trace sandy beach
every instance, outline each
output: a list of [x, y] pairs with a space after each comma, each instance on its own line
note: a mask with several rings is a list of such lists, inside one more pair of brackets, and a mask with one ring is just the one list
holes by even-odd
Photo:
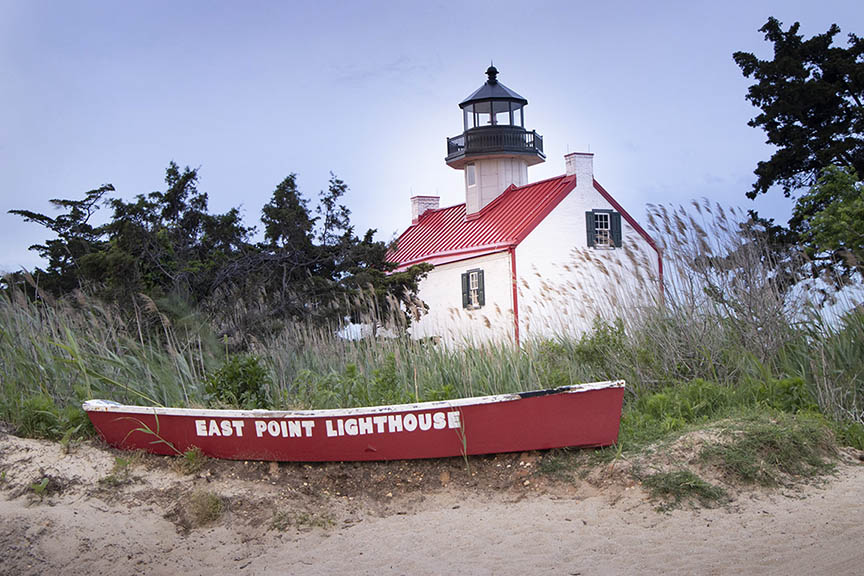
[[[854, 457], [842, 457], [834, 474], [807, 484], [769, 490], [744, 488], [718, 508], [698, 508], [687, 504], [664, 512], [628, 474], [602, 466], [581, 478], [566, 482], [537, 472], [542, 452], [472, 459], [467, 468], [461, 459], [400, 463], [304, 465], [207, 461], [195, 474], [184, 474], [171, 457], [135, 456], [118, 472], [117, 459], [130, 456], [89, 441], [66, 452], [59, 443], [22, 439], [0, 434], [0, 574], [270, 574], [575, 574], [860, 574], [864, 568], [864, 467]], [[201, 521], [189, 504], [201, 493], [217, 496], [221, 509], [217, 518]]]

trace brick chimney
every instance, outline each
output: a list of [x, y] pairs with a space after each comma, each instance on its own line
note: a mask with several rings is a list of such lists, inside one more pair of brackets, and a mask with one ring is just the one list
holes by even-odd
[[565, 155], [566, 175], [570, 176], [575, 175], [577, 179], [577, 186], [586, 185], [593, 186], [593, 153], [589, 152], [574, 152]]
[[438, 209], [440, 197], [436, 196], [416, 196], [411, 197], [412, 225], [417, 224], [420, 218], [426, 211]]

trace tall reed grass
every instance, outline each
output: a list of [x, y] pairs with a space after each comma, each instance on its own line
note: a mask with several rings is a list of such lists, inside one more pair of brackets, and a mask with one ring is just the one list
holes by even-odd
[[[268, 393], [272, 406], [283, 408], [352, 406], [513, 392], [598, 380], [626, 378], [631, 399], [658, 388], [700, 379], [731, 387], [783, 378], [801, 378], [822, 411], [836, 419], [864, 423], [864, 316], [851, 293], [845, 295], [847, 312], [838, 320], [826, 320], [805, 289], [784, 290], [776, 258], [757, 233], [742, 232], [743, 215], [702, 201], [690, 209], [653, 207], [649, 220], [652, 233], [664, 249], [665, 297], [652, 306], [641, 306], [616, 320], [611, 313], [580, 337], [569, 336], [524, 342], [520, 348], [501, 342], [475, 347], [447, 347], [406, 337], [375, 337], [344, 339], [345, 325], [315, 326], [287, 323], [276, 336], [260, 341], [252, 334], [227, 342], [204, 313], [140, 296], [123, 306], [101, 302], [82, 293], [55, 302], [46, 296], [32, 300], [12, 287], [0, 295], [0, 419], [18, 425], [27, 400], [38, 395], [63, 407], [97, 396], [121, 402], [197, 407], [208, 403], [204, 382], [238, 347], [260, 359], [271, 375]], [[384, 324], [371, 305], [366, 321], [373, 326]], [[619, 293], [615, 295], [615, 310], [625, 309]], [[804, 278], [792, 281], [803, 287]]]

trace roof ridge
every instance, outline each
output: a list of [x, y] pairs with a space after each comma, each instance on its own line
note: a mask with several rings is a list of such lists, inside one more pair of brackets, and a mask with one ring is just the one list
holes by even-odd
[[[512, 184], [509, 186], [498, 196], [491, 202], [482, 208], [480, 212], [484, 211], [490, 206], [497, 202], [504, 194], [512, 190], [517, 190], [544, 183], [553, 180], [567, 177], [567, 173], [560, 175], [551, 177], [519, 186]], [[451, 205], [439, 207], [434, 209], [428, 209], [424, 211], [421, 217], [428, 213], [436, 212], [456, 208], [460, 206], [465, 206], [467, 202], [462, 202]], [[412, 223], [409, 227], [414, 226]]]
[[460, 207], [458, 206], [463, 206], [467, 203], [464, 202], [463, 202], [451, 205], [442, 207], [438, 207], [440, 208], [433, 210], [436, 211], [440, 211]]
[[437, 212], [441, 212], [446, 210], [450, 210], [465, 205], [464, 201], [463, 203], [432, 209], [428, 209], [423, 212], [418, 218], [417, 223], [410, 224], [408, 228], [416, 226], [429, 214]]
[[536, 185], [540, 185], [549, 182], [553, 180], [566, 178], [569, 175], [566, 174], [558, 176], [552, 177], [520, 186], [516, 186], [512, 184], [509, 186], [500, 194], [480, 210], [476, 214], [475, 218], [479, 218], [484, 213], [491, 210], [491, 208], [504, 201], [503, 198], [517, 191], [525, 189]]
[[551, 181], [551, 180], [562, 179], [570, 176], [565, 173], [560, 175], [551, 177], [517, 187], [515, 189], [520, 189]]
[[431, 208], [424, 210], [424, 212], [418, 216], [417, 223], [413, 223], [408, 226], [408, 230], [409, 229], [419, 224], [426, 216], [428, 214], [456, 208], [465, 204], [464, 201], [463, 203], [447, 206], [435, 208]]

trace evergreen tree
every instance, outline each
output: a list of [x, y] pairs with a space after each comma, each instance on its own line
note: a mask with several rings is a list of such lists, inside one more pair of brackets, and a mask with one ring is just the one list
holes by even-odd
[[27, 221], [36, 223], [50, 230], [57, 237], [49, 239], [44, 243], [31, 246], [29, 250], [34, 250], [48, 262], [46, 270], [35, 270], [41, 278], [45, 289], [55, 293], [65, 293], [80, 287], [82, 280], [81, 266], [84, 259], [89, 255], [97, 252], [103, 248], [100, 230], [90, 223], [90, 219], [99, 208], [99, 204], [106, 193], [114, 191], [114, 187], [109, 183], [86, 193], [82, 200], [53, 199], [49, 202], [56, 208], [67, 210], [62, 214], [53, 218], [47, 215], [26, 210], [9, 210], [9, 213], [21, 216]]
[[[833, 44], [841, 29], [835, 24], [826, 33], [803, 39], [797, 21], [785, 31], [778, 19], [770, 18], [760, 30], [773, 45], [773, 60], [760, 60], [753, 53], [736, 52], [733, 56], [745, 76], [756, 81], [748, 90], [747, 99], [761, 111], [749, 124], [764, 130], [775, 150], [769, 160], [759, 162], [755, 171], [757, 178], [747, 197], [753, 198], [778, 185], [787, 197], [797, 195], [794, 213], [785, 228], [751, 211], [752, 221], [748, 226], [760, 228], [776, 251], [781, 268], [795, 266], [792, 262], [803, 261], [804, 272], [829, 279], [837, 288], [848, 283], [856, 272], [862, 272], [861, 259], [864, 236], [861, 232], [862, 188], [859, 177], [864, 171], [864, 39], [849, 33], [846, 48]], [[785, 270], [784, 275], [795, 276], [795, 270]]]

